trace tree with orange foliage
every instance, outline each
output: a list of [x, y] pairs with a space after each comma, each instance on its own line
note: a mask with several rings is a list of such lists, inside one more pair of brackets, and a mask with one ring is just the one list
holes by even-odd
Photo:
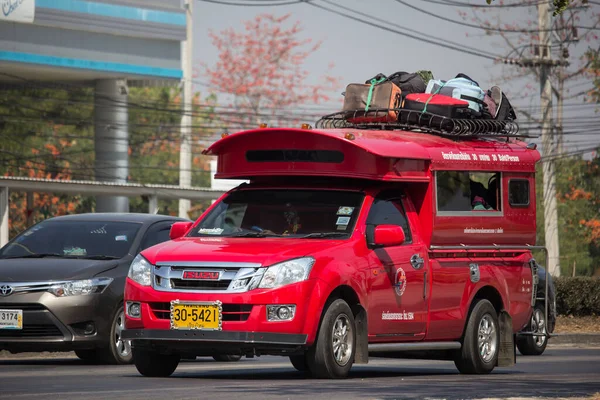
[[291, 110], [303, 104], [318, 104], [329, 100], [327, 93], [339, 88], [339, 79], [329, 75], [324, 75], [319, 83], [308, 83], [309, 73], [303, 69], [303, 64], [309, 56], [319, 49], [321, 42], [314, 42], [310, 39], [299, 39], [302, 29], [299, 22], [293, 22], [290, 27], [285, 27], [290, 18], [289, 14], [279, 17], [269, 14], [261, 14], [243, 24], [244, 30], [240, 32], [231, 28], [218, 33], [210, 32], [210, 36], [219, 53], [219, 59], [213, 67], [204, 67], [204, 71], [212, 86], [219, 88], [222, 92], [231, 94], [234, 98], [232, 105], [240, 112], [248, 114], [223, 117], [225, 121], [242, 126], [255, 125], [260, 122], [283, 124], [289, 125], [291, 121], [283, 113], [286, 109]]
[[[557, 196], [559, 211], [559, 233], [561, 237], [560, 249], [562, 273], [570, 276], [575, 262], [577, 275], [592, 275], [600, 272], [600, 155], [597, 151], [595, 155], [590, 161], [580, 157], [571, 157], [558, 160], [557, 171]], [[543, 215], [543, 203], [541, 199], [541, 183], [538, 179], [538, 238], [543, 236], [543, 225], [539, 222]]]

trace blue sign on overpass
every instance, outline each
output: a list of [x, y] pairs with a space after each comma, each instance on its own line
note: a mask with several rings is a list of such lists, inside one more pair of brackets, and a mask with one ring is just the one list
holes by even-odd
[[186, 16], [179, 0], [93, 0], [10, 0], [4, 2], [0, 19], [0, 69], [4, 74], [0, 75], [0, 81], [10, 81], [17, 77], [25, 79], [71, 81], [87, 81], [116, 78], [130, 81], [141, 80], [180, 80], [182, 76], [180, 42], [186, 38]]

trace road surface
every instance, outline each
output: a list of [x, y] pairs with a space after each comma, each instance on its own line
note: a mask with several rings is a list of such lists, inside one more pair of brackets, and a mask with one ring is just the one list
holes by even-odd
[[287, 358], [275, 357], [262, 357], [229, 363], [214, 361], [210, 358], [199, 358], [195, 361], [182, 362], [171, 378], [145, 378], [139, 375], [134, 366], [111, 366], [87, 365], [73, 356], [60, 358], [0, 358], [0, 399], [48, 399], [79, 398], [88, 400], [97, 399], [238, 399], [251, 400], [274, 399], [420, 399], [469, 399], [527, 397], [568, 397], [589, 396], [600, 392], [600, 348], [571, 348], [549, 347], [543, 356], [518, 357], [516, 367], [496, 369], [492, 374], [485, 376], [459, 375], [452, 362], [382, 359], [372, 359], [368, 365], [354, 365], [348, 380], [317, 380], [308, 378], [293, 369]]

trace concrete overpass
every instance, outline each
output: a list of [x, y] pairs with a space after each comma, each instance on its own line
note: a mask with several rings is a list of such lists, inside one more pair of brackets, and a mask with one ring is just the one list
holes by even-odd
[[[96, 180], [125, 184], [128, 174], [128, 110], [127, 105], [128, 87], [134, 85], [178, 85], [183, 75], [181, 65], [181, 44], [186, 38], [186, 11], [181, 0], [2, 0], [0, 16], [0, 87], [14, 87], [35, 81], [87, 85], [95, 88], [95, 158]], [[129, 211], [128, 199], [120, 193], [103, 191], [96, 196], [97, 211]]]

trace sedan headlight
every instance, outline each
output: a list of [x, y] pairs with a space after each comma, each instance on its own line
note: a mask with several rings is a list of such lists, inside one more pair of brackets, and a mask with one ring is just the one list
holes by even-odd
[[151, 273], [152, 265], [140, 254], [138, 254], [131, 263], [130, 268], [128, 273], [128, 277], [139, 284], [143, 286], [151, 286]]
[[277, 288], [286, 285], [303, 281], [307, 279], [314, 263], [315, 259], [311, 257], [304, 257], [287, 261], [273, 265], [267, 268], [258, 286], [259, 288], [270, 289]]
[[58, 297], [63, 297], [94, 294], [97, 293], [102, 293], [113, 280], [112, 278], [94, 278], [90, 279], [78, 280], [58, 283], [52, 286], [49, 291]]

